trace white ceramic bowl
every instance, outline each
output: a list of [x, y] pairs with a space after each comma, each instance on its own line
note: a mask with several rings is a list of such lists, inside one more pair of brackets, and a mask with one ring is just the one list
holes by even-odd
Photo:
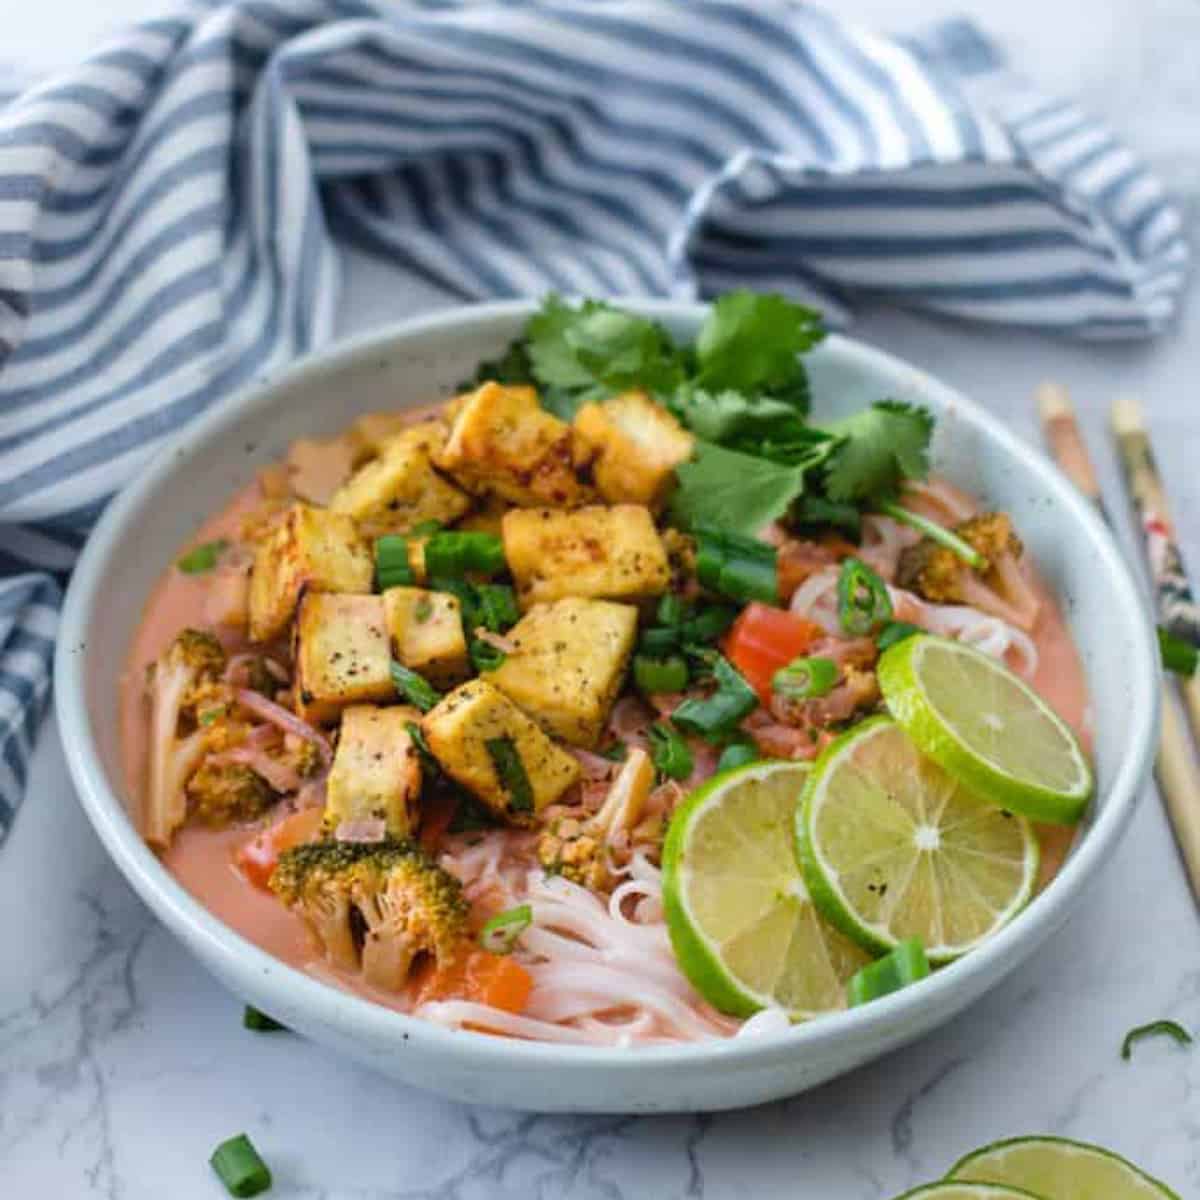
[[[465, 1101], [541, 1110], [640, 1112], [718, 1109], [751, 1104], [803, 1091], [909, 1041], [955, 1015], [1012, 970], [1064, 922], [1119, 841], [1147, 775], [1157, 729], [1158, 671], [1151, 625], [1130, 575], [1104, 526], [1053, 467], [973, 404], [914, 367], [854, 342], [833, 336], [809, 359], [817, 412], [838, 417], [883, 396], [922, 402], [938, 414], [934, 469], [1011, 514], [1066, 611], [1084, 658], [1092, 698], [1099, 790], [1084, 833], [1056, 880], [1014, 922], [977, 951], [913, 987], [865, 1007], [796, 1027], [784, 1035], [625, 1050], [537, 1044], [442, 1029], [337, 991], [276, 960], [236, 935], [178, 885], [140, 839], [126, 812], [119, 767], [116, 686], [143, 604], [157, 578], [199, 522], [299, 435], [332, 435], [362, 412], [423, 403], [444, 394], [519, 331], [531, 305], [515, 302], [454, 310], [341, 345], [233, 396], [195, 424], [109, 507], [79, 561], [66, 601], [56, 663], [56, 707], [70, 769], [85, 810], [119, 868], [162, 921], [235, 993], [305, 1034], [395, 1078]], [[680, 336], [694, 334], [704, 309], [691, 304], [631, 302], [628, 307], [656, 316]]]

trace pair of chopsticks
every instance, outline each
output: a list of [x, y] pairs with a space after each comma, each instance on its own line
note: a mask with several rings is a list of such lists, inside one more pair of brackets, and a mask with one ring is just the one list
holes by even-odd
[[[1178, 547], [1164, 487], [1157, 471], [1140, 403], [1122, 398], [1111, 407], [1111, 426], [1123, 470], [1123, 475], [1138, 521], [1150, 573], [1159, 625], [1167, 634], [1192, 646], [1200, 645], [1200, 609], [1191, 590]], [[1195, 747], [1176, 706], [1175, 689], [1168, 676], [1163, 679], [1161, 738], [1156, 763], [1156, 775], [1195, 898], [1200, 902], [1200, 774]], [[1109, 521], [1099, 484], [1071, 403], [1063, 387], [1047, 383], [1038, 390], [1037, 400], [1046, 442], [1063, 472]], [[1200, 745], [1200, 672], [1181, 684], [1192, 735]]]

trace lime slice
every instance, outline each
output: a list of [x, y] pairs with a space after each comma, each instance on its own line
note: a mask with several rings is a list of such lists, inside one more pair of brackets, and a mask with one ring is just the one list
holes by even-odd
[[695, 791], [672, 816], [663, 854], [664, 907], [671, 941], [680, 967], [696, 989], [718, 1010], [744, 1017], [773, 1006], [799, 1019], [846, 1007], [845, 982], [868, 961], [868, 956], [819, 917], [804, 887], [794, 851], [792, 831], [796, 810], [809, 770], [805, 763], [761, 762], [719, 774]]
[[1010, 920], [1027, 903], [1035, 884], [1039, 859], [1037, 838], [1027, 820], [995, 807], [923, 756], [895, 721], [877, 716], [858, 725], [826, 748], [816, 762], [797, 821], [799, 854], [808, 890], [823, 915], [863, 947], [885, 953], [906, 938], [919, 937], [931, 962], [946, 962], [970, 950]]
[[1180, 1200], [1175, 1192], [1117, 1155], [1099, 1147], [1056, 1137], [1021, 1137], [994, 1143], [968, 1155], [950, 1170], [948, 1179], [986, 1181], [1032, 1190], [1049, 1200]]
[[1046, 1200], [1027, 1191], [1005, 1186], [986, 1183], [963, 1183], [952, 1181], [943, 1181], [922, 1186], [898, 1196], [894, 1200]]

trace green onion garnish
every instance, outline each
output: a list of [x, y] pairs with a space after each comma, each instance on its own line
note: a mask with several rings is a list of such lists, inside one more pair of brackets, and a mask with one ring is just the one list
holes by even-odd
[[600, 756], [615, 762], [623, 762], [626, 758], [628, 754], [628, 747], [624, 742], [616, 741], [609, 746], [598, 751]]
[[228, 710], [226, 705], [220, 704], [204, 710], [200, 711], [197, 716], [197, 722], [199, 726], [204, 727], [210, 726], [226, 714]]
[[907, 622], [893, 621], [883, 627], [877, 639], [877, 648], [880, 653], [916, 634], [924, 632], [920, 627]]
[[660, 776], [678, 780], [686, 779], [692, 772], [694, 763], [692, 753], [683, 738], [673, 729], [662, 723], [655, 723], [649, 727], [649, 733], [652, 762]]
[[480, 931], [479, 940], [482, 947], [492, 953], [502, 955], [511, 953], [520, 937], [531, 924], [533, 919], [531, 906], [526, 903], [500, 913], [486, 922]]
[[412, 585], [417, 581], [408, 557], [408, 541], [406, 537], [395, 535], [384, 535], [375, 540], [375, 569], [377, 590], [381, 592], [393, 587]]
[[833, 689], [839, 679], [839, 670], [835, 661], [823, 657], [799, 657], [774, 673], [772, 680], [772, 690], [777, 694], [789, 699], [806, 700], [825, 696]]
[[433, 613], [433, 606], [431, 601], [428, 596], [423, 595], [418, 600], [414, 607], [413, 614], [414, 620], [419, 624], [423, 623], [429, 620]]
[[656, 610], [656, 620], [659, 625], [671, 628], [678, 627], [684, 620], [686, 613], [686, 608], [684, 602], [679, 596], [672, 593], [667, 593], [660, 600]]
[[439, 532], [432, 535], [424, 545], [424, 556], [427, 574], [461, 578], [471, 571], [490, 576], [503, 570], [506, 566], [502, 540], [494, 535], [482, 532]]
[[196, 546], [178, 559], [176, 565], [181, 572], [188, 574], [197, 574], [207, 572], [215, 566], [220, 556], [228, 546], [228, 542], [222, 538]]
[[698, 580], [706, 589], [739, 601], [760, 600], [769, 603], [779, 603], [777, 553], [775, 548], [753, 538], [708, 526], [699, 526], [696, 530], [697, 545], [696, 570]]
[[411, 703], [423, 712], [427, 712], [435, 706], [440, 698], [439, 693], [418, 673], [393, 660], [391, 664], [391, 676], [397, 691]]
[[720, 772], [729, 770], [761, 760], [761, 756], [755, 744], [750, 740], [734, 742], [727, 746], [722, 752], [718, 760], [716, 770]]
[[706, 606], [682, 622], [680, 630], [685, 645], [696, 643], [708, 643], [716, 640], [731, 626], [738, 614], [738, 610], [730, 605], [716, 604]]
[[705, 699], [686, 699], [672, 714], [672, 721], [679, 729], [708, 738], [717, 737], [729, 731], [758, 706], [757, 695], [743, 677], [724, 656], [715, 653], [712, 657], [712, 669], [717, 685], [717, 691]]
[[847, 991], [850, 1006], [858, 1006], [897, 991], [929, 975], [930, 967], [921, 940], [914, 937], [900, 942], [887, 954], [858, 971], [849, 981]]
[[681, 692], [688, 683], [688, 667], [683, 657], [679, 655], [660, 658], [637, 654], [634, 659], [633, 670], [635, 686], [642, 692], [649, 695]]
[[258, 1032], [264, 1032], [287, 1031], [289, 1028], [255, 1007], [248, 1005], [244, 1007], [243, 1022], [244, 1028]]
[[486, 740], [485, 746], [501, 784], [508, 796], [510, 809], [515, 812], [534, 812], [534, 798], [531, 784], [524, 765], [511, 737], [503, 736]]
[[678, 630], [674, 628], [654, 627], [642, 631], [639, 638], [638, 647], [639, 652], [649, 657], [656, 658], [663, 658], [667, 657], [679, 648], [679, 637]]
[[413, 743], [424, 769], [434, 776], [441, 775], [440, 765], [431, 750], [420, 726], [414, 721], [407, 721], [405, 727], [407, 732]]
[[843, 631], [852, 636], [866, 636], [891, 619], [893, 612], [886, 584], [869, 566], [856, 557], [847, 557], [842, 564], [837, 584], [839, 622]]
[[1195, 675], [1200, 661], [1200, 649], [1188, 641], [1159, 626], [1157, 632], [1161, 658], [1164, 667], [1174, 673], [1187, 677]]
[[518, 621], [520, 615], [515, 593], [512, 587], [502, 584], [480, 584], [475, 586], [478, 608], [478, 623], [494, 633], [503, 633]]
[[1181, 1045], [1190, 1045], [1193, 1039], [1190, 1033], [1177, 1022], [1166, 1019], [1154, 1021], [1132, 1029], [1125, 1035], [1121, 1048], [1121, 1058], [1128, 1061], [1132, 1055], [1132, 1049], [1135, 1042], [1144, 1038], [1154, 1036], [1169, 1036]]
[[879, 504], [879, 511], [895, 520], [916, 530], [949, 550], [967, 565], [978, 571], [985, 571], [990, 565], [987, 559], [962, 538], [939, 524], [908, 510], [893, 502], [886, 501]]
[[238, 1197], [250, 1197], [260, 1194], [271, 1187], [272, 1179], [269, 1169], [245, 1134], [240, 1134], [220, 1144], [210, 1158], [210, 1164], [231, 1195]]

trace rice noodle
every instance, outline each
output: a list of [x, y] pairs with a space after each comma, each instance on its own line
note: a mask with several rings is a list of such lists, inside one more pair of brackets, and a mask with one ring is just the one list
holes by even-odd
[[326, 765], [332, 760], [332, 749], [327, 739], [313, 727], [282, 706], [247, 688], [238, 688], [235, 693], [238, 703], [259, 717], [315, 745]]
[[238, 764], [249, 768], [262, 778], [275, 792], [284, 794], [295, 792], [301, 787], [301, 779], [295, 768], [285, 761], [271, 756], [259, 745], [245, 744], [209, 757], [208, 761], [215, 767], [226, 763]]
[[832, 566], [815, 573], [800, 586], [793, 595], [789, 607], [791, 612], [814, 622], [832, 636], [842, 636], [838, 615], [837, 586], [840, 568]]
[[921, 540], [919, 532], [888, 517], [873, 514], [862, 517], [862, 544], [859, 551], [859, 557], [888, 582], [894, 580], [901, 552]]

